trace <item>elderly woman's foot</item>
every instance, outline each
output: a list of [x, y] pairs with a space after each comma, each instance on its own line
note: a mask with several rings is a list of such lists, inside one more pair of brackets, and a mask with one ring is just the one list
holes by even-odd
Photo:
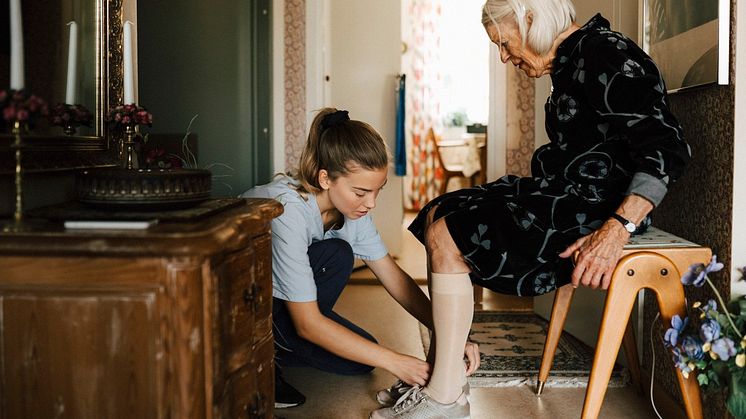
[[[376, 398], [380, 405], [384, 407], [390, 407], [394, 405], [400, 397], [412, 388], [412, 386], [400, 380], [398, 380], [388, 388], [378, 391], [376, 395]], [[467, 381], [462, 388], [462, 390], [468, 401], [470, 394], [470, 387]]]
[[373, 411], [370, 416], [371, 419], [388, 419], [392, 418], [401, 419], [434, 419], [438, 418], [457, 419], [466, 419], [470, 418], [470, 406], [465, 394], [462, 392], [455, 402], [448, 404], [439, 403], [422, 391], [422, 387], [414, 386], [398, 400], [394, 406]]

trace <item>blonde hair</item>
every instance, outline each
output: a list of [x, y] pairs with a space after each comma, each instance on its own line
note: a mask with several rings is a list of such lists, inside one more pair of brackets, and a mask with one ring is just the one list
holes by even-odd
[[[350, 173], [352, 165], [357, 165], [368, 170], [387, 168], [389, 163], [389, 154], [385, 142], [375, 129], [365, 122], [350, 119], [346, 116], [346, 111], [340, 111], [334, 108], [324, 108], [319, 111], [312, 122], [307, 141], [300, 158], [298, 170], [294, 177], [300, 182], [301, 192], [318, 193], [322, 190], [319, 183], [319, 170], [327, 170], [329, 178], [333, 180]], [[342, 116], [337, 112], [345, 112]]]
[[[507, 18], [512, 18], [517, 24], [524, 46], [527, 45], [540, 55], [544, 55], [550, 51], [555, 40], [558, 36], [572, 25], [576, 18], [575, 8], [571, 0], [487, 0], [482, 9], [482, 23], [485, 28], [492, 24], [499, 30], [497, 24]], [[528, 20], [530, 14], [532, 21], [529, 29]]]

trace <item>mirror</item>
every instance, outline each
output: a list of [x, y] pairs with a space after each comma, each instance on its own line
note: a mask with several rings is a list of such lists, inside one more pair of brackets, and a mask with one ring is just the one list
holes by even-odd
[[[92, 113], [90, 127], [80, 126], [73, 135], [65, 135], [62, 127], [53, 125], [48, 121], [40, 121], [23, 141], [25, 145], [24, 171], [37, 171], [64, 170], [90, 167], [110, 166], [116, 163], [115, 140], [108, 135], [105, 118], [110, 105], [121, 102], [122, 78], [122, 17], [124, 0], [21, 0], [24, 41], [24, 61], [25, 89], [47, 100], [51, 112], [56, 104], [65, 103], [73, 97], [76, 104], [82, 105]], [[0, 85], [0, 89], [8, 89], [10, 84], [10, 0], [0, 0]], [[0, 130], [0, 173], [8, 173], [14, 169], [8, 148], [12, 139], [5, 125]], [[71, 21], [75, 22], [77, 36], [74, 53], [70, 52]], [[68, 70], [68, 57], [76, 57], [74, 71]], [[68, 85], [73, 86], [72, 96]]]

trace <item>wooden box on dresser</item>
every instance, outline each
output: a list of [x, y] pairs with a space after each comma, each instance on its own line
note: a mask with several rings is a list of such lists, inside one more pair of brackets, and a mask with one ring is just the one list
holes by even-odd
[[143, 231], [66, 231], [58, 226], [35, 232], [0, 233], [0, 412], [3, 418], [267, 418], [273, 417], [273, 340], [271, 330], [271, 267], [270, 220], [282, 213], [282, 206], [273, 200], [244, 200], [238, 206], [192, 222], [162, 223]]

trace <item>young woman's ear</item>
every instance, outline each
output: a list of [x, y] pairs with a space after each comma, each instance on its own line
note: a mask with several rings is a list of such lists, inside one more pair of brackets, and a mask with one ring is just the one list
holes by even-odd
[[320, 187], [324, 190], [328, 190], [330, 186], [329, 184], [330, 180], [328, 175], [328, 171], [324, 169], [320, 169], [318, 175], [318, 182]]

